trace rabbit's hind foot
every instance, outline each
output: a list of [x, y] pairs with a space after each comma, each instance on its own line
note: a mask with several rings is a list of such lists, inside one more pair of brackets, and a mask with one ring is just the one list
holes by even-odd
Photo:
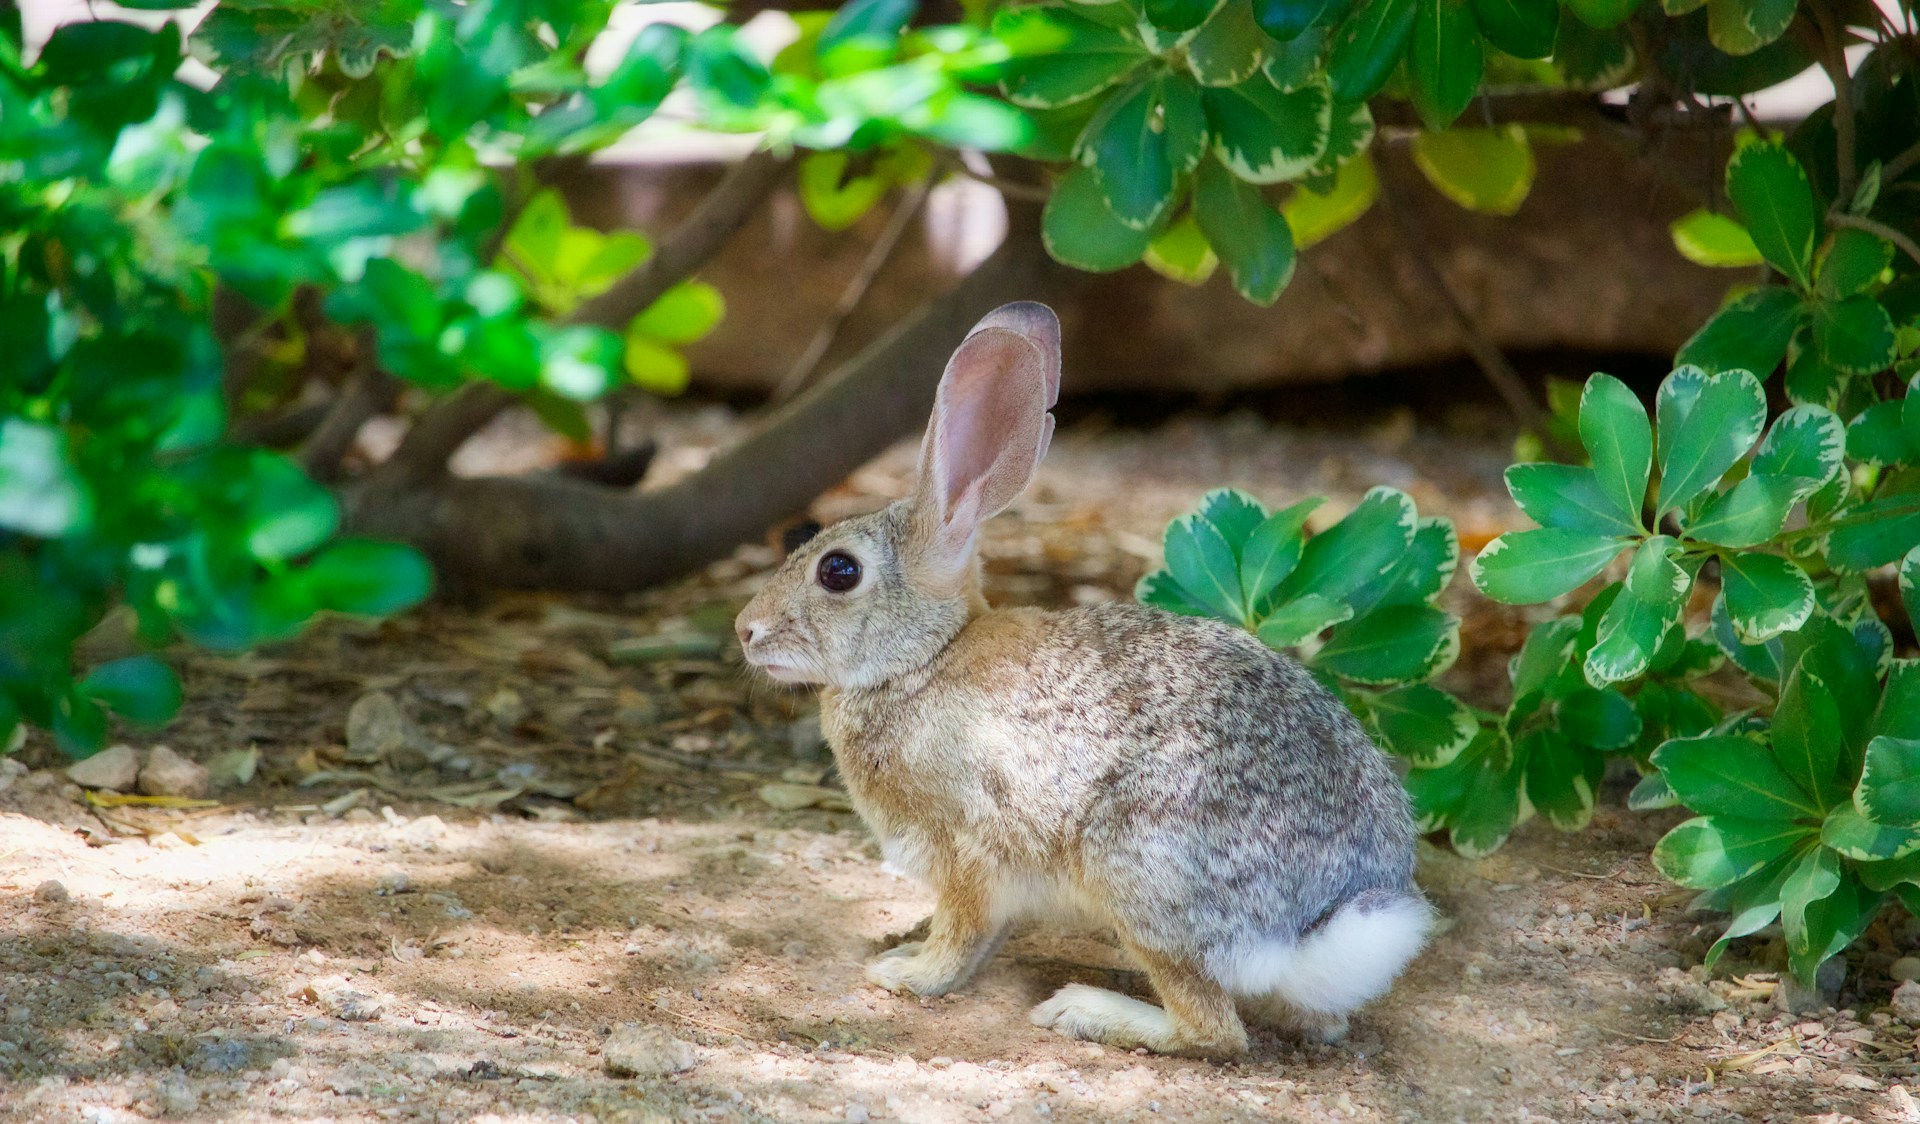
[[1276, 995], [1243, 1000], [1241, 1007], [1248, 1020], [1303, 1040], [1331, 1045], [1344, 1040], [1349, 1030], [1349, 1019], [1345, 1013], [1312, 1011], [1297, 1007]]
[[1031, 1022], [1072, 1037], [1126, 1049], [1143, 1047], [1154, 1052], [1188, 1057], [1231, 1058], [1246, 1053], [1248, 1037], [1229, 994], [1190, 965], [1135, 948], [1134, 952], [1147, 966], [1150, 981], [1165, 1007], [1160, 1007], [1111, 991], [1078, 984], [1065, 986], [1030, 1012]]

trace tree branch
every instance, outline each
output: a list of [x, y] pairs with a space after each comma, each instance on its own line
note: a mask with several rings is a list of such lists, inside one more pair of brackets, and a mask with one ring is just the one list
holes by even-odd
[[[720, 182], [682, 223], [656, 244], [653, 255], [598, 296], [583, 303], [564, 319], [568, 324], [592, 324], [618, 330], [675, 285], [706, 264], [746, 222], [782, 180], [787, 164], [785, 158], [761, 149], [730, 168]], [[517, 400], [513, 394], [491, 381], [474, 381], [429, 408], [413, 426], [387, 464], [396, 472], [416, 479], [442, 473], [448, 459], [471, 436]]]
[[1917, 263], [1920, 263], [1920, 243], [1912, 237], [1888, 224], [1863, 216], [1843, 212], [1828, 216], [1828, 222], [1832, 225], [1850, 227], [1872, 233], [1896, 245]]
[[311, 478], [324, 483], [335, 482], [341, 475], [342, 464], [365, 423], [392, 406], [400, 391], [400, 384], [393, 376], [368, 364], [354, 375], [343, 391], [335, 400], [301, 450], [300, 459], [303, 468]]
[[639, 589], [683, 574], [724, 555], [794, 513], [891, 443], [923, 425], [944, 360], [972, 324], [997, 305], [1016, 298], [1054, 299], [1076, 280], [1047, 261], [1031, 223], [1010, 220], [1009, 237], [977, 269], [832, 374], [771, 414], [740, 443], [688, 478], [652, 492], [618, 492], [553, 475], [408, 481], [372, 473], [348, 486], [342, 497], [355, 530], [408, 540], [426, 549], [444, 577], [457, 583], [616, 591]]
[[1833, 121], [1835, 131], [1837, 176], [1834, 209], [1841, 210], [1851, 204], [1856, 189], [1858, 176], [1856, 138], [1857, 122], [1855, 116], [1850, 76], [1844, 51], [1845, 21], [1834, 7], [1815, 3], [1812, 10], [1816, 13], [1822, 41], [1821, 65], [1828, 75], [1835, 89]]
[[848, 285], [799, 358], [784, 376], [771, 397], [776, 403], [786, 400], [805, 386], [851, 316], [891, 257], [930, 193], [933, 180], [926, 178], [915, 184], [897, 204], [885, 228], [871, 247], [859, 271]]

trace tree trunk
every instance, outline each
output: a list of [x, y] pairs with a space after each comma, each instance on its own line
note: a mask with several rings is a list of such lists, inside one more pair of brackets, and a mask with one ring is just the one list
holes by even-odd
[[848, 363], [770, 416], [741, 442], [697, 473], [659, 491], [620, 491], [556, 475], [472, 478], [375, 473], [343, 488], [342, 499], [352, 531], [412, 542], [427, 552], [445, 580], [457, 584], [611, 591], [637, 590], [684, 574], [759, 536], [925, 421], [946, 358], [980, 316], [1013, 299], [1056, 299], [1072, 280], [1046, 259], [1030, 217], [1016, 222], [1001, 246], [951, 291], [931, 301]]

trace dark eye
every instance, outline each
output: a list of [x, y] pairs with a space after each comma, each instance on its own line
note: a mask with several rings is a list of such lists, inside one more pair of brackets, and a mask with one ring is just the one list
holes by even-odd
[[859, 561], [844, 552], [834, 551], [823, 555], [817, 566], [817, 578], [821, 586], [830, 591], [840, 593], [848, 592], [858, 585], [862, 571]]

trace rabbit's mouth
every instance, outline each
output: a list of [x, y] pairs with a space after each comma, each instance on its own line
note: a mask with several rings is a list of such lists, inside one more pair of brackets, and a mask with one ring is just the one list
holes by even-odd
[[812, 684], [821, 681], [803, 667], [791, 662], [782, 662], [781, 658], [770, 659], [749, 655], [746, 661], [751, 665], [776, 682], [788, 684]]

